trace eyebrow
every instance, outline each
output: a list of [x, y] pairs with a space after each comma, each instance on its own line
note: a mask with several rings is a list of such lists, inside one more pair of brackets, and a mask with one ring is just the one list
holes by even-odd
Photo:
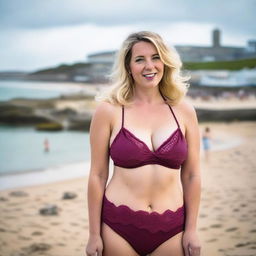
[[[155, 56], [158, 55], [159, 57], [159, 54], [157, 53], [156, 53], [151, 56]], [[135, 58], [143, 57], [145, 56], [135, 56]]]

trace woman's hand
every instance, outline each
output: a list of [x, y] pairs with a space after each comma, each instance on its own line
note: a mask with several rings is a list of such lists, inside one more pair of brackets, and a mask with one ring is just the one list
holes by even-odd
[[102, 256], [103, 246], [103, 242], [101, 237], [99, 236], [90, 236], [86, 247], [86, 255], [89, 256]]
[[183, 247], [185, 255], [186, 256], [200, 256], [201, 247], [199, 239], [197, 233], [194, 231], [184, 231], [183, 236]]

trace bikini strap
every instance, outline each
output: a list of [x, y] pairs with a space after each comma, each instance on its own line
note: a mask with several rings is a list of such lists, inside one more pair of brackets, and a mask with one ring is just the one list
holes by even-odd
[[169, 104], [168, 105], [174, 117], [177, 124], [178, 128], [180, 128], [178, 121], [175, 115], [173, 110]]
[[165, 98], [160, 89], [159, 91], [163, 99], [169, 107], [174, 117], [177, 124], [178, 128], [180, 127], [177, 119], [175, 115], [173, 110], [169, 104], [167, 103]]
[[122, 105], [122, 127], [123, 129], [124, 121], [124, 105]]

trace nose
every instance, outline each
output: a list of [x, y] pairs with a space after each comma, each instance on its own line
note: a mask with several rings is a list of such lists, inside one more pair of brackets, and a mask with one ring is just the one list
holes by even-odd
[[147, 60], [145, 64], [145, 69], [150, 70], [154, 68], [154, 64], [153, 64], [152, 60]]

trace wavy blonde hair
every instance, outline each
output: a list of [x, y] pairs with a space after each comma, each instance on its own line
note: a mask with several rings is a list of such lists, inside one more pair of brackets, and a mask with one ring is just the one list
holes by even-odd
[[160, 93], [164, 96], [167, 102], [171, 105], [177, 104], [185, 95], [189, 86], [188, 81], [191, 77], [183, 76], [181, 74], [182, 63], [178, 54], [174, 48], [170, 48], [164, 43], [162, 38], [157, 33], [146, 31], [139, 32], [130, 34], [124, 42], [116, 57], [111, 76], [110, 76], [112, 84], [106, 91], [102, 92], [95, 97], [96, 101], [105, 101], [114, 104], [128, 105], [131, 104], [131, 100], [133, 93], [134, 82], [129, 72], [133, 45], [142, 41], [152, 43], [156, 48], [161, 59], [164, 64], [164, 71], [163, 76], [159, 84]]

